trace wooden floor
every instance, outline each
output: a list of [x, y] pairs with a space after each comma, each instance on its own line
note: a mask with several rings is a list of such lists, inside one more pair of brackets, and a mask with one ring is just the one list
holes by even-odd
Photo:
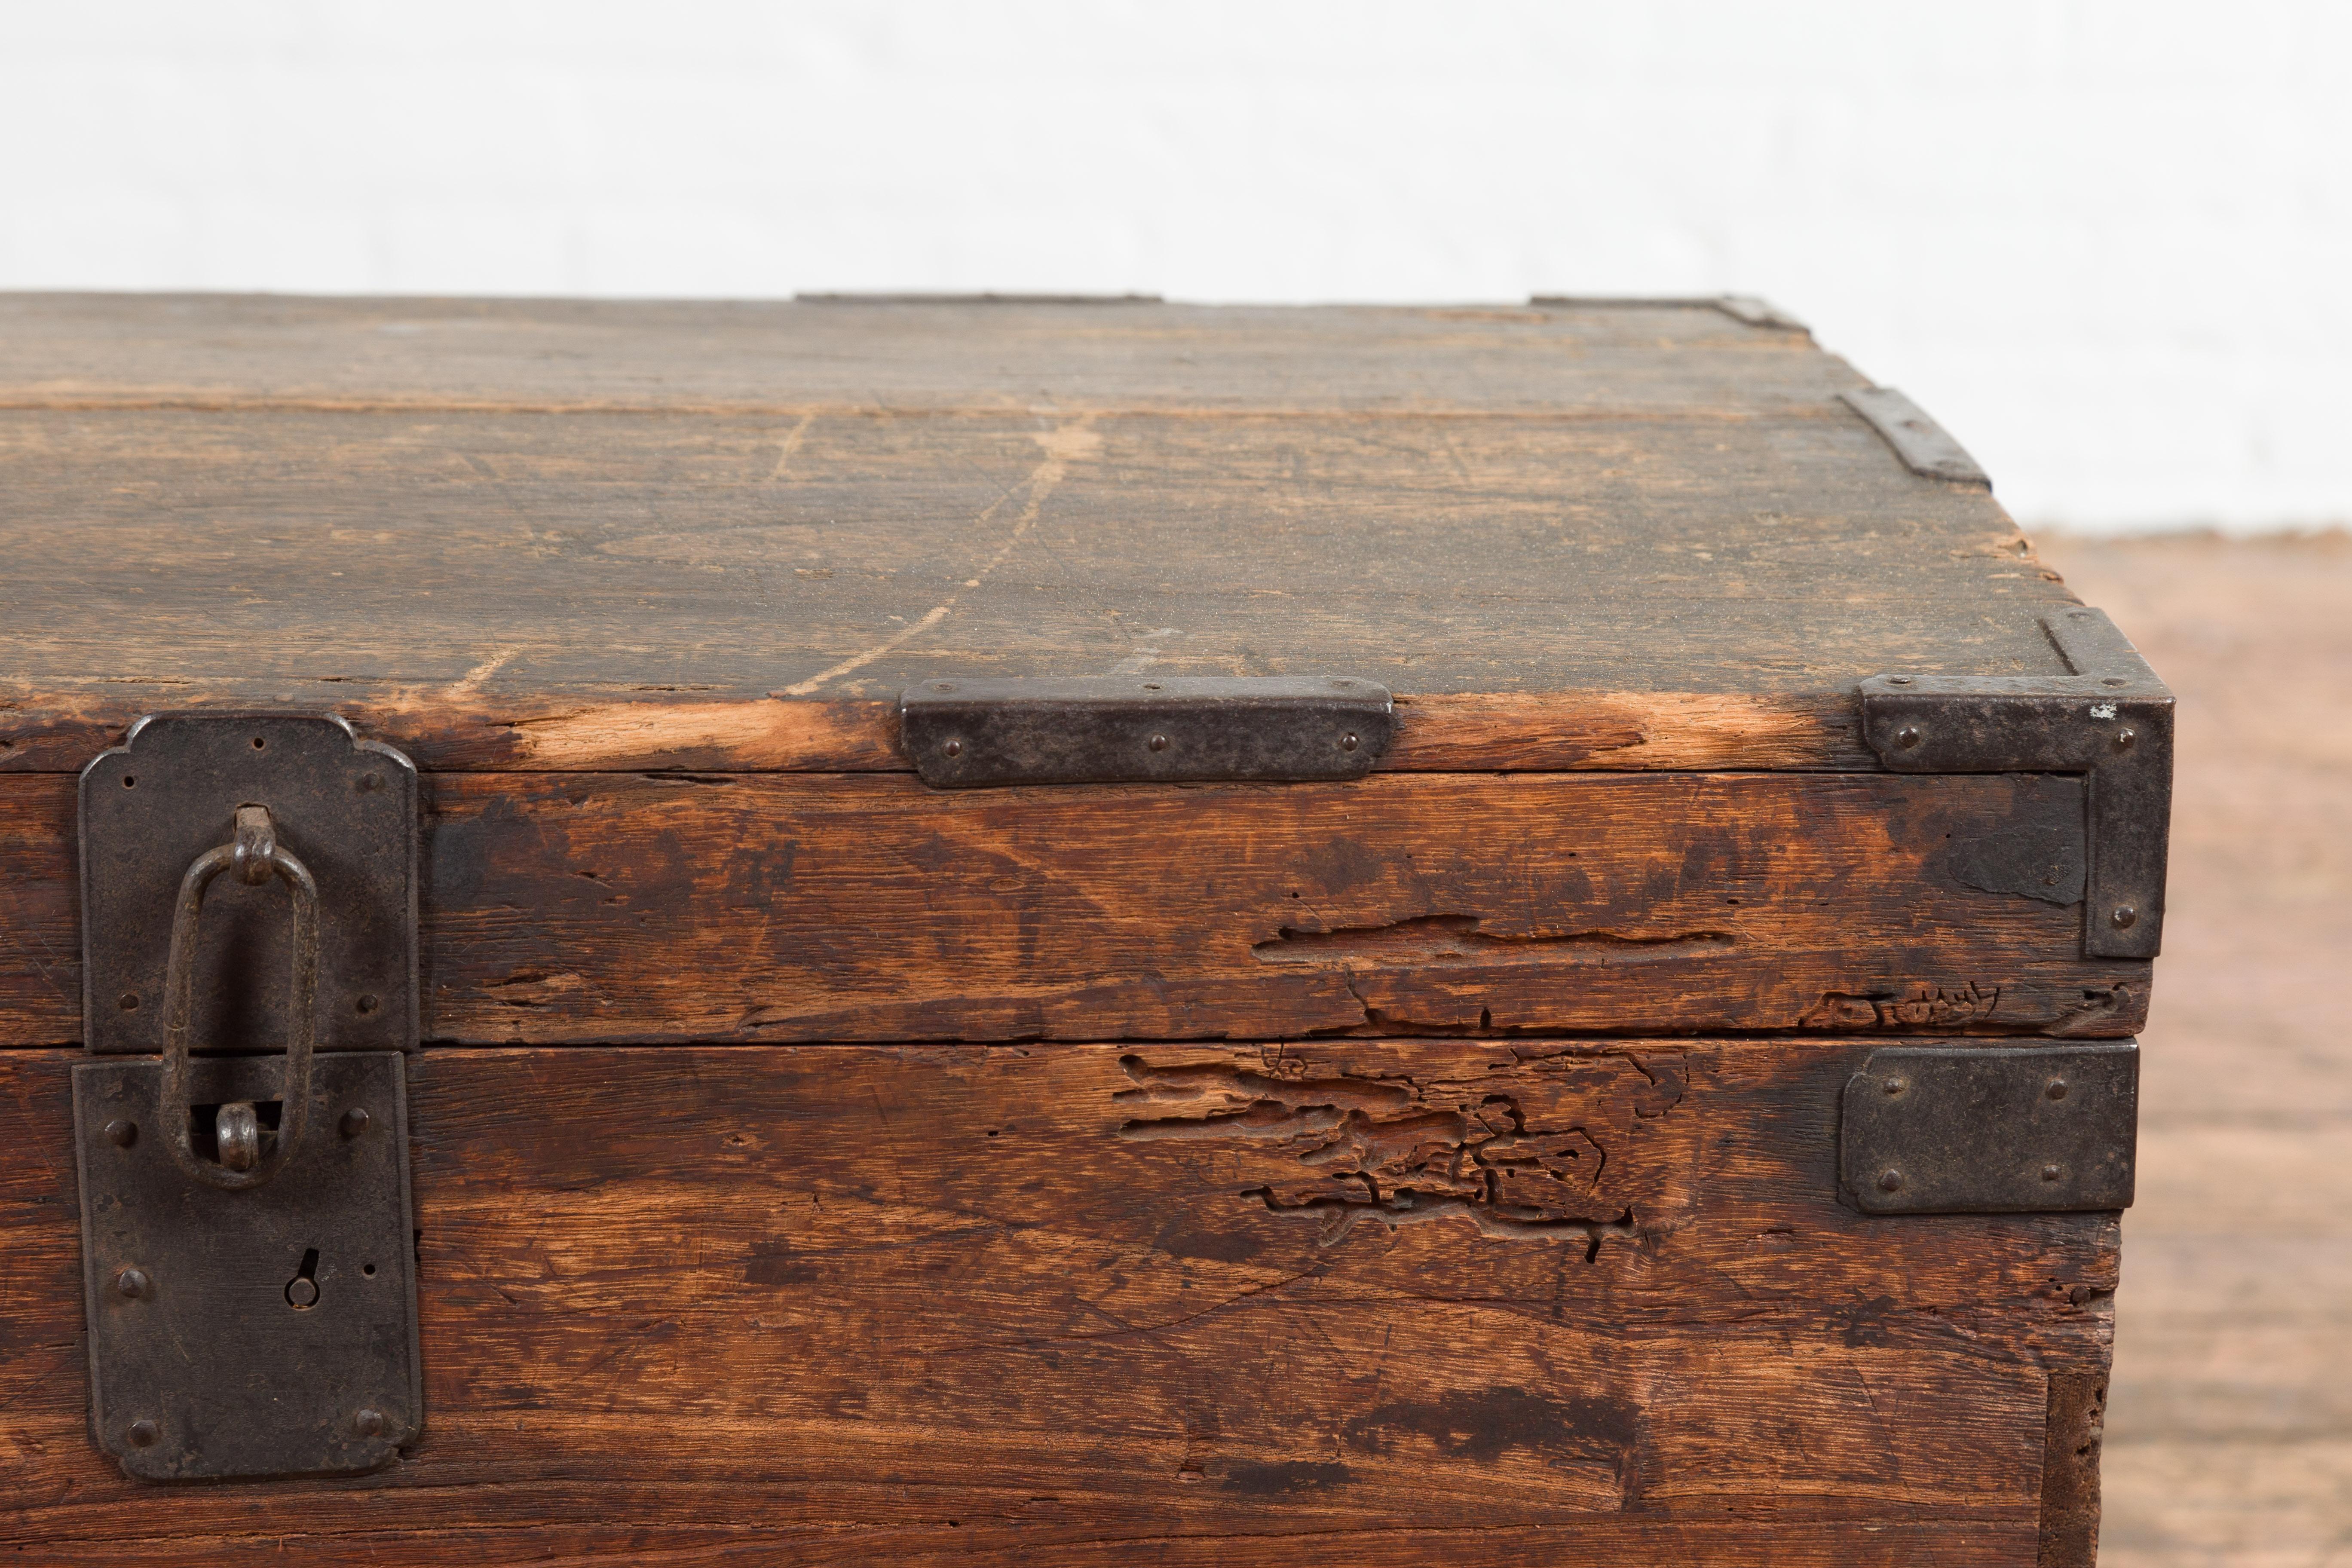
[[2042, 541], [2042, 552], [2085, 598], [2108, 609], [2180, 696], [2180, 747], [2170, 899], [2144, 1064], [2139, 1202], [2126, 1217], [2113, 1390], [2105, 1448], [2105, 1568], [2335, 1568], [2352, 1563], [2352, 1035], [2323, 998], [2352, 976], [2352, 538], [2304, 542]]

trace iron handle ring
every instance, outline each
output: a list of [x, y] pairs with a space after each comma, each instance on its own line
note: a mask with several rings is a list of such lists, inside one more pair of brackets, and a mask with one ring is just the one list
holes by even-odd
[[[316, 1029], [315, 1007], [320, 949], [317, 886], [303, 862], [277, 842], [268, 808], [257, 805], [236, 809], [235, 839], [206, 851], [191, 863], [180, 884], [169, 942], [165, 986], [165, 1032], [160, 1110], [166, 1143], [182, 1172], [193, 1180], [224, 1190], [250, 1190], [268, 1181], [286, 1163], [306, 1131]], [[234, 868], [247, 883], [260, 884], [275, 878], [287, 883], [292, 899], [291, 974], [286, 1058], [275, 1146], [252, 1168], [239, 1172], [199, 1157], [193, 1147], [187, 1079], [196, 938], [205, 891], [216, 876]]]

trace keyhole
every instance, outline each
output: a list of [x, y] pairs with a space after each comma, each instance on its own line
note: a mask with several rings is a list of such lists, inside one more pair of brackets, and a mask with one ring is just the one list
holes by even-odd
[[298, 1274], [286, 1285], [285, 1296], [289, 1305], [298, 1310], [307, 1310], [315, 1305], [319, 1298], [319, 1289], [314, 1277], [320, 1257], [318, 1248], [306, 1248]]

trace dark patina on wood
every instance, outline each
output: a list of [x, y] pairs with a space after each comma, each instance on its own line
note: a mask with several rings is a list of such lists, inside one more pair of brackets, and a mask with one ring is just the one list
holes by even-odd
[[[425, 1038], [468, 1044], [931, 1038], [1169, 1038], [1262, 1035], [1794, 1031], [2129, 1036], [2146, 1016], [2149, 965], [2080, 954], [2084, 818], [2079, 781], [2042, 775], [1599, 774], [1385, 775], [1332, 784], [930, 791], [908, 775], [560, 773], [426, 774], [421, 942]], [[70, 778], [0, 774], [0, 870], [14, 941], [0, 953], [0, 1021], [11, 1044], [66, 1044], [79, 1037]], [[354, 1017], [361, 989], [344, 983], [330, 1008]], [[264, 973], [251, 991], [265, 1014], [281, 983]]]
[[[746, 1552], [772, 1561], [835, 1561], [845, 1540], [897, 1562], [990, 1549], [1030, 1562], [1226, 1561], [1268, 1552], [1327, 1562], [1780, 1560], [1811, 1563], [2031, 1563], [2043, 1526], [2046, 1386], [2105, 1363], [2117, 1227], [2113, 1215], [1864, 1217], [1837, 1198], [1837, 1091], [1872, 1048], [1864, 1041], [1696, 1040], [1566, 1043], [1356, 1040], [1181, 1046], [725, 1047], [590, 1052], [427, 1050], [410, 1067], [428, 1429], [401, 1467], [364, 1481], [155, 1490], [125, 1479], [83, 1436], [70, 1169], [37, 1160], [0, 1167], [0, 1245], [17, 1309], [0, 1321], [0, 1394], [15, 1441], [0, 1461], [17, 1533], [80, 1561], [260, 1535], [289, 1560], [473, 1561], [526, 1523], [534, 1550]], [[70, 1051], [0, 1054], [0, 1136], [11, 1148], [63, 1149]]]
[[1360, 675], [1398, 693], [1404, 729], [1390, 767], [1877, 766], [1852, 731], [1856, 683], [1882, 671], [1979, 676], [2064, 674], [2035, 617], [2073, 601], [1983, 489], [1916, 476], [1839, 395], [1866, 383], [1801, 335], [1689, 307], [1415, 310], [908, 304], [656, 305], [19, 297], [0, 302], [0, 543], [16, 568], [0, 592], [11, 634], [0, 767], [71, 770], [144, 711], [225, 702], [338, 710], [434, 768], [904, 768], [890, 742], [892, 700], [910, 684], [957, 676]]
[[[2083, 745], [1971, 752], [1945, 697], [2060, 710], [2100, 680], [2062, 634], [2081, 611], [1949, 441], [1768, 307], [1694, 300], [1402, 310], [845, 299], [759, 305], [14, 297], [0, 304], [0, 1533], [26, 1561], [574, 1557], [1361, 1563], [2074, 1564], [2089, 1562], [2118, 1227], [2113, 1211], [1865, 1215], [1839, 1180], [1840, 1096], [1874, 1051], [2126, 1038], [2146, 1017], [2163, 866], [2160, 818], [2116, 855], [2117, 786], [2169, 775], [2152, 678]], [[417, 1055], [410, 1078], [425, 1432], [375, 1476], [177, 1489], [136, 1484], [89, 1442], [68, 1071], [86, 1040], [73, 774], [146, 712], [335, 713], [418, 763]], [[906, 693], [1032, 681], [1367, 683], [1388, 728], [1331, 730], [1332, 772], [1184, 761], [1200, 739], [1128, 711], [1076, 748], [1029, 736], [1059, 771], [949, 777]], [[279, 910], [264, 900], [231, 922], [254, 1017], [281, 1005]], [[320, 1013], [348, 1022], [373, 980], [324, 972]], [[1060, 765], [1110, 747], [1132, 773]]]

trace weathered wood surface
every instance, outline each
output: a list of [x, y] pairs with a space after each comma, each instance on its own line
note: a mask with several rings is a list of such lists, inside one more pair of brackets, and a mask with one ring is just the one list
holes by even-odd
[[1862, 380], [1801, 334], [1745, 325], [1712, 309], [1232, 310], [1171, 307], [504, 305], [21, 298], [0, 301], [0, 769], [72, 769], [142, 710], [212, 704], [333, 709], [400, 738], [427, 768], [899, 769], [886, 699], [938, 675], [1349, 673], [1384, 681], [1410, 700], [1395, 768], [1871, 767], [1852, 732], [1854, 683], [1872, 673], [2061, 674], [2036, 616], [2072, 599], [1982, 489], [1918, 478], [1834, 394]]
[[1745, 324], [1704, 303], [1506, 308], [1206, 306], [1131, 303], [844, 301], [699, 302], [0, 294], [0, 406], [91, 409], [166, 406], [792, 412], [815, 405], [865, 410], [1030, 412], [1067, 408], [1416, 410], [1454, 413], [1685, 409], [1738, 413], [1817, 405], [1867, 382], [1842, 361], [1815, 350], [1806, 333]]
[[[430, 774], [422, 919], [425, 1037], [456, 1043], [1175, 1038], [1356, 1034], [1494, 1035], [1759, 1030], [2129, 1036], [2146, 1015], [2149, 965], [2081, 956], [2082, 784], [2073, 777], [1787, 774], [1380, 774], [1351, 784], [929, 791], [908, 775]], [[81, 1037], [71, 779], [20, 773], [0, 781], [0, 1044], [65, 1044]], [[351, 1009], [330, 979], [320, 1009], [330, 1040]], [[249, 1044], [268, 1045], [275, 1008], [255, 1005]]]
[[688, 1562], [944, 1561], [979, 1552], [1022, 1563], [1164, 1562], [2032, 1564], [2042, 1534], [2050, 1388], [2105, 1370], [2117, 1231], [2113, 1215], [1864, 1218], [1836, 1201], [1834, 1105], [1870, 1042], [1348, 1042], [1256, 1046], [929, 1047], [426, 1052], [411, 1073], [428, 1426], [414, 1455], [387, 1474], [346, 1481], [152, 1489], [125, 1481], [87, 1439], [66, 1051], [0, 1053], [0, 1527], [25, 1561], [481, 1561], [549, 1553]]

